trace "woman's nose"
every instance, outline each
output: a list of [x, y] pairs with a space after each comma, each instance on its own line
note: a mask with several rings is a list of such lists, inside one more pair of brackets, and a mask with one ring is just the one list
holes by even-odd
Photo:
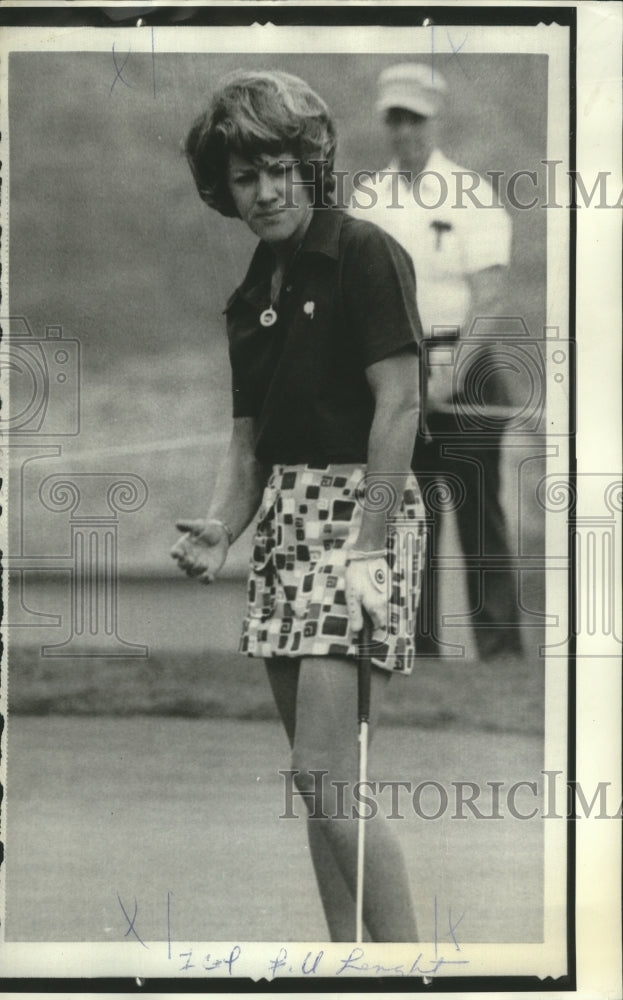
[[274, 177], [267, 172], [265, 174], [262, 170], [259, 175], [258, 179], [257, 196], [257, 200], [263, 203], [270, 202], [276, 199], [277, 195], [277, 189]]

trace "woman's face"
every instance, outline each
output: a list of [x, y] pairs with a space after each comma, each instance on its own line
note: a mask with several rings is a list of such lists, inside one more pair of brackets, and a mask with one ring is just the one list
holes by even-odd
[[251, 162], [233, 151], [229, 158], [227, 179], [231, 195], [241, 218], [258, 237], [271, 244], [296, 244], [304, 234], [311, 218], [311, 191], [309, 186], [302, 186], [302, 178], [298, 167], [286, 162], [296, 160], [291, 154], [285, 153], [275, 156], [263, 153]]

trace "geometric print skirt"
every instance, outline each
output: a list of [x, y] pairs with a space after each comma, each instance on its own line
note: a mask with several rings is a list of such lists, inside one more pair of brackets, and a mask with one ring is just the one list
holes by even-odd
[[346, 606], [344, 579], [347, 548], [352, 546], [357, 537], [365, 505], [394, 511], [387, 519], [386, 541], [388, 625], [373, 632], [370, 659], [378, 667], [405, 674], [411, 673], [414, 664], [416, 615], [420, 594], [425, 542], [424, 508], [415, 476], [409, 474], [399, 508], [390, 478], [366, 489], [366, 467], [360, 464], [333, 464], [321, 467], [306, 465], [275, 465], [266, 485], [258, 515], [250, 563], [247, 593], [247, 612], [243, 625], [239, 651], [253, 657], [357, 656], [357, 636], [350, 628]]

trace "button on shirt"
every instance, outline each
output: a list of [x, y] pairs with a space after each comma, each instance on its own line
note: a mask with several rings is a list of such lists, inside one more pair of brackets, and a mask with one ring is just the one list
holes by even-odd
[[[504, 208], [498, 204], [492, 187], [486, 179], [478, 176], [473, 190], [474, 204], [467, 192], [472, 184], [470, 174], [435, 149], [429, 159], [418, 188], [418, 201], [414, 195], [413, 180], [386, 174], [400, 169], [393, 163], [375, 181], [372, 188], [377, 202], [366, 209], [372, 197], [363, 190], [357, 197], [360, 207], [354, 211], [356, 217], [369, 219], [389, 232], [411, 255], [417, 278], [417, 303], [425, 335], [430, 337], [436, 327], [439, 334], [444, 328], [461, 328], [469, 315], [470, 299], [469, 275], [493, 266], [509, 264], [512, 228], [511, 220]], [[393, 201], [399, 207], [389, 208]]]
[[[390, 236], [376, 226], [335, 209], [316, 209], [302, 244], [285, 275], [278, 304], [270, 302], [270, 286], [275, 257], [269, 245], [259, 242], [246, 276], [225, 307], [232, 374], [233, 416], [255, 418], [255, 455], [260, 461], [273, 464], [365, 462], [375, 405], [364, 369], [404, 348], [416, 350], [422, 333], [416, 306], [414, 268], [406, 251]], [[260, 325], [260, 315], [271, 303], [277, 311], [277, 321], [270, 327]]]

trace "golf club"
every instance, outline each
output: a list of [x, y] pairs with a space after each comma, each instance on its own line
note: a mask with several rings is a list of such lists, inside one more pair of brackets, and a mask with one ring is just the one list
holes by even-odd
[[[360, 785], [367, 780], [368, 731], [370, 708], [371, 662], [369, 649], [372, 641], [372, 625], [364, 610], [364, 625], [360, 634], [358, 665], [358, 675], [359, 773], [358, 778]], [[365, 844], [365, 818], [360, 812], [358, 817], [356, 905], [356, 942], [361, 944], [363, 937], [363, 907]]]

